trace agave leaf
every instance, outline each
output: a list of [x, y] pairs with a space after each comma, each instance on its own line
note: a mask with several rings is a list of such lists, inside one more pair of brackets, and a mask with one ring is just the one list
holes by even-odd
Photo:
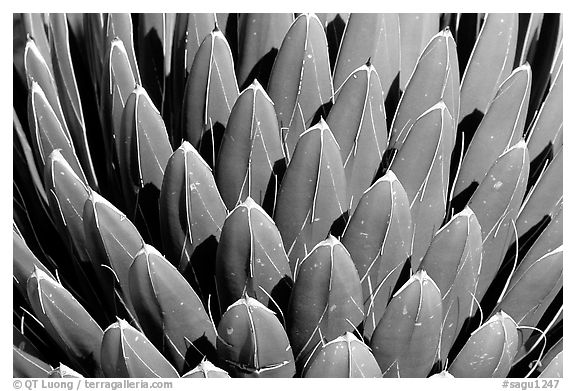
[[334, 71], [339, 48], [343, 37], [346, 24], [349, 21], [350, 13], [315, 13], [324, 27], [327, 39], [331, 69]]
[[[106, 265], [111, 268], [119, 286], [124, 300], [129, 311], [134, 314], [133, 306], [130, 299], [128, 273], [134, 258], [140, 249], [144, 246], [144, 242], [139, 233], [130, 220], [120, 211], [103, 197], [93, 191], [85, 203], [82, 215], [85, 236], [86, 250], [94, 266], [99, 269]], [[109, 289], [114, 289], [109, 281], [105, 286]]]
[[295, 282], [289, 304], [287, 330], [296, 358], [297, 365], [301, 368], [316, 346], [324, 338], [331, 341], [347, 331], [353, 331], [362, 321], [364, 317], [362, 291], [359, 278], [350, 255], [344, 246], [335, 237], [331, 236], [319, 243], [312, 250], [297, 266], [295, 274]]
[[242, 297], [246, 293], [273, 310], [282, 312], [286, 310], [292, 284], [292, 275], [281, 237], [273, 221], [260, 206], [249, 197], [244, 202], [236, 207], [227, 217], [224, 223], [215, 261], [216, 280], [218, 291], [218, 296], [221, 307], [226, 308]]
[[212, 356], [214, 352], [216, 341], [215, 331], [201, 301], [192, 288], [181, 274], [157, 251], [149, 245], [145, 245], [136, 256], [129, 270], [129, 282], [130, 296], [139, 322], [144, 332], [150, 340], [168, 359], [180, 373], [184, 373], [197, 365], [203, 356]]
[[532, 77], [530, 66], [526, 64], [515, 69], [512, 73], [500, 86], [497, 93], [472, 138], [462, 162], [455, 184], [454, 193], [457, 197], [462, 193], [469, 196], [483, 179], [493, 163], [502, 153], [521, 140], [525, 124]]
[[92, 82], [94, 89], [98, 97], [100, 89], [105, 89], [105, 85], [101, 84], [102, 76], [105, 62], [105, 54], [107, 50], [105, 39], [105, 27], [107, 19], [107, 15], [102, 13], [84, 13], [83, 18], [84, 32], [86, 51], [86, 57], [85, 61], [90, 72]]
[[362, 196], [347, 226], [342, 238], [342, 243], [350, 253], [359, 275], [362, 286], [365, 316], [364, 329], [364, 336], [369, 340], [393, 293], [403, 268], [409, 261], [411, 253], [411, 243], [413, 235], [412, 222], [408, 198], [404, 189], [392, 171], [388, 171], [385, 175], [374, 183]]
[[440, 16], [438, 13], [428, 13], [424, 14], [412, 13], [401, 13], [399, 16], [400, 40], [400, 89], [404, 91], [420, 56], [426, 45], [439, 30]]
[[458, 61], [454, 39], [448, 29], [444, 29], [432, 38], [422, 52], [408, 82], [401, 98], [391, 126], [390, 147], [399, 150], [406, 139], [408, 131], [418, 117], [439, 101], [443, 101], [453, 122], [457, 123], [459, 116], [459, 105], [460, 107], [458, 88], [459, 84]]
[[39, 174], [35, 163], [32, 149], [25, 134], [19, 119], [15, 110], [13, 108], [13, 157], [14, 161], [13, 168], [13, 175], [14, 179], [19, 178], [23, 178], [19, 182], [28, 187], [27, 195], [37, 195], [38, 204], [47, 203], [47, 199], [43, 184]]
[[89, 196], [89, 189], [85, 184], [82, 179], [78, 177], [59, 150], [54, 150], [48, 157], [44, 172], [44, 181], [48, 196], [49, 205], [52, 216], [63, 238], [69, 238], [69, 243], [74, 252], [82, 262], [88, 262], [88, 258], [85, 250], [85, 241], [82, 215], [85, 203]]
[[529, 130], [529, 135], [527, 140], [528, 148], [531, 158], [531, 178], [539, 176], [546, 160], [551, 160], [557, 153], [563, 143], [563, 67], [561, 64], [557, 76], [552, 82], [550, 90]]
[[460, 113], [459, 128], [469, 137], [473, 134], [480, 119], [486, 112], [491, 102], [496, 95], [500, 85], [510, 74], [513, 68], [518, 32], [518, 14], [507, 13], [509, 14], [488, 14], [485, 19], [473, 50], [463, 75], [460, 90]]
[[368, 346], [358, 339], [351, 332], [347, 332], [343, 335], [325, 344], [314, 354], [303, 373], [303, 377], [312, 378], [379, 378], [383, 375], [378, 365]]
[[118, 158], [123, 179], [126, 185], [126, 197], [131, 197], [149, 184], [160, 190], [167, 161], [172, 154], [172, 149], [168, 139], [166, 128], [159, 112], [151, 100], [146, 90], [142, 87], [137, 85], [133, 92], [129, 95], [124, 108], [120, 131], [116, 139]]
[[523, 202], [516, 223], [518, 236], [522, 237], [527, 234], [526, 238], [530, 240], [534, 234], [529, 232], [535, 227], [540, 225], [555, 216], [563, 198], [563, 180], [562, 176], [563, 170], [563, 149], [561, 145], [556, 155], [543, 173], [541, 177], [530, 191]]
[[58, 93], [56, 82], [50, 69], [47, 62], [51, 57], [43, 58], [37, 46], [33, 40], [29, 38], [26, 43], [24, 58], [24, 63], [26, 71], [28, 89], [30, 94], [35, 84], [37, 84], [43, 92], [46, 100], [53, 111], [55, 116], [60, 124], [65, 135], [68, 140], [72, 141], [62, 108]]
[[387, 146], [386, 112], [384, 106], [385, 97], [381, 86], [380, 79], [374, 66], [367, 64], [359, 67], [348, 77], [337, 94], [334, 106], [326, 120], [339, 146], [346, 173], [350, 211], [354, 210], [363, 192], [372, 184]]
[[[540, 32], [542, 27], [542, 23], [544, 15], [543, 13], [532, 13], [525, 16], [528, 20], [528, 24], [520, 23], [518, 35], [518, 41], [516, 49], [516, 55], [515, 66], [523, 64], [527, 62], [533, 63], [534, 52], [538, 44]], [[523, 18], [525, 14], [520, 14], [519, 17]]]
[[13, 345], [13, 356], [12, 354], [13, 368], [12, 372], [14, 378], [47, 378], [52, 369], [50, 365], [29, 353]]
[[183, 378], [230, 378], [227, 372], [211, 363], [210, 361], [203, 359], [196, 367], [188, 372], [181, 377]]
[[538, 377], [543, 378], [563, 378], [563, 351], [559, 352], [542, 371]]
[[172, 155], [167, 163], [159, 200], [161, 234], [167, 258], [189, 279], [202, 298], [206, 300], [208, 294], [216, 292], [213, 281], [214, 269], [213, 261], [223, 225], [227, 214], [227, 210], [219, 194], [209, 166], [189, 143], [185, 141]]
[[52, 151], [59, 149], [61, 153], [69, 163], [76, 175], [81, 179], [83, 183], [87, 183], [84, 173], [77, 158], [74, 147], [70, 139], [47, 99], [42, 89], [39, 84], [33, 82], [29, 94], [28, 102], [29, 116], [29, 123], [32, 134], [32, 141], [39, 168], [44, 169], [48, 162], [48, 158]]
[[326, 123], [322, 119], [320, 123], [307, 130], [300, 138], [291, 161], [284, 176], [278, 197], [274, 219], [280, 232], [289, 257], [292, 272], [296, 266], [317, 243], [326, 238], [334, 223], [339, 221], [347, 210], [346, 201], [346, 179], [338, 145]]
[[388, 13], [379, 14], [373, 13], [352, 13], [346, 25], [338, 54], [334, 71], [334, 88], [337, 92], [354, 71], [369, 59], [380, 79], [382, 92], [387, 104], [386, 110], [391, 118], [399, 95], [398, 82], [400, 70], [400, 36], [399, 15]]
[[[525, 326], [536, 327], [538, 323], [562, 287], [563, 273], [563, 247], [561, 246], [534, 261], [521, 262], [513, 274], [507, 289], [503, 296], [502, 300], [493, 311], [503, 311], [509, 314], [519, 326]], [[521, 342], [526, 342], [532, 333], [532, 329], [521, 329]]]
[[105, 66], [102, 73], [100, 107], [100, 114], [104, 130], [104, 142], [105, 152], [111, 161], [110, 163], [118, 161], [119, 155], [119, 151], [117, 150], [123, 112], [126, 101], [136, 86], [136, 80], [130, 65], [128, 54], [123, 42], [119, 38], [111, 41], [106, 55]]
[[423, 270], [415, 273], [393, 297], [387, 307], [371, 338], [370, 347], [385, 377], [426, 377], [430, 371], [437, 358], [440, 341], [442, 322], [442, 299], [440, 291], [434, 282]]
[[[41, 13], [24, 13], [22, 16], [22, 20], [24, 24], [25, 33], [31, 37], [36, 43], [39, 52], [44, 59], [48, 59], [51, 58], [50, 52], [51, 46], [48, 39], [46, 31], [46, 27], [43, 19], [45, 15]], [[47, 62], [47, 66], [52, 74], [52, 64]]]
[[184, 138], [195, 147], [210, 166], [214, 168], [224, 130], [227, 125], [231, 110], [239, 94], [237, 83], [234, 72], [234, 64], [230, 47], [224, 36], [220, 30], [214, 29], [202, 42], [194, 59], [186, 85], [182, 107], [182, 129]]
[[145, 336], [122, 319], [118, 319], [118, 322], [112, 324], [105, 330], [100, 351], [102, 366], [102, 370], [105, 377], [126, 378], [174, 378], [178, 377], [178, 373], [171, 365]]
[[65, 120], [69, 127], [71, 139], [74, 143], [78, 156], [84, 171], [87, 175], [90, 186], [97, 188], [97, 181], [89, 149], [83, 112], [79, 92], [73, 67], [69, 44], [69, 35], [66, 15], [61, 13], [50, 13], [50, 29], [52, 41], [52, 55], [51, 59], [53, 64], [55, 84], [58, 88], [58, 95]]
[[475, 213], [482, 228], [483, 243], [482, 268], [476, 295], [479, 300], [483, 297], [502, 264], [504, 256], [514, 234], [512, 223], [517, 218], [522, 200], [525, 193], [528, 174], [528, 153], [525, 142], [522, 140], [501, 155], [494, 163], [472, 196], [468, 205]]
[[250, 86], [241, 93], [231, 111], [230, 118], [223, 137], [216, 166], [216, 182], [226, 206], [231, 210], [249, 196], [271, 214], [273, 212], [281, 174], [284, 167], [284, 158], [276, 114], [274, 110], [274, 104], [256, 79]]
[[36, 269], [40, 270], [49, 276], [53, 278], [53, 276], [49, 270], [40, 262], [32, 252], [22, 237], [18, 235], [16, 231], [13, 231], [13, 281], [24, 298], [27, 298], [27, 281]]
[[29, 278], [27, 284], [28, 299], [36, 317], [42, 324], [52, 339], [62, 348], [76, 368], [92, 376], [97, 375], [100, 371], [100, 359], [99, 350], [103, 334], [102, 330], [94, 320], [75, 298], [60, 284], [37, 268]]
[[111, 13], [107, 14], [105, 38], [105, 48], [108, 48], [114, 40], [119, 39], [123, 42], [133, 75], [137, 84], [142, 84], [140, 77], [138, 66], [134, 49], [134, 38], [131, 14], [126, 13]]
[[475, 330], [448, 369], [451, 374], [455, 377], [467, 377], [484, 378], [488, 377], [499, 378], [506, 377], [509, 372], [518, 348], [518, 341], [517, 326], [513, 319], [504, 312], [498, 312], [489, 319], [481, 326]]
[[561, 201], [556, 214], [544, 229], [532, 243], [526, 255], [522, 259], [522, 263], [526, 262], [528, 264], [532, 263], [546, 254], [552, 251], [563, 244], [563, 201]]
[[257, 79], [266, 88], [270, 76], [270, 72], [279, 48], [294, 19], [293, 13], [245, 13], [239, 14], [238, 27], [238, 33], [239, 39], [238, 52], [239, 56], [237, 68], [237, 75], [239, 86], [246, 86]]
[[413, 270], [417, 269], [433, 236], [442, 224], [445, 214], [448, 190], [450, 157], [454, 146], [455, 132], [453, 119], [450, 114], [449, 110], [443, 102], [439, 102], [419, 117], [408, 131], [402, 147], [396, 155], [390, 168], [396, 175], [406, 191], [410, 205], [414, 229], [412, 243], [412, 256], [411, 261]]
[[463, 211], [454, 216], [444, 227], [436, 233], [424, 257], [420, 267], [435, 281], [442, 295], [443, 318], [440, 351], [440, 358], [445, 361], [451, 348], [467, 318], [474, 316], [474, 298], [479, 277], [482, 259], [482, 238], [480, 225], [474, 213], [470, 208], [466, 207]]
[[170, 84], [171, 90], [171, 105], [173, 122], [176, 129], [172, 130], [171, 139], [174, 146], [180, 144], [184, 134], [184, 130], [181, 123], [182, 119], [182, 104], [186, 82], [196, 54], [206, 36], [210, 34], [217, 22], [215, 14], [211, 13], [177, 13], [175, 19], [174, 25], [173, 46], [171, 64]]
[[218, 333], [217, 346], [218, 356], [223, 362], [228, 373], [234, 377], [272, 377], [276, 378], [293, 377], [295, 373], [294, 359], [288, 338], [280, 321], [276, 318], [275, 314], [255, 299], [245, 295], [226, 310], [218, 326]]
[[140, 69], [143, 86], [148, 92], [153, 102], [156, 107], [163, 108], [163, 104], [165, 91], [165, 49], [167, 45], [168, 25], [168, 14], [158, 13], [142, 13], [138, 15], [138, 24], [137, 35], [138, 51], [137, 58]]
[[326, 36], [322, 25], [316, 16], [312, 14], [301, 14], [293, 23], [285, 36], [273, 66], [268, 85], [268, 93], [274, 103], [280, 127], [283, 131], [283, 138], [286, 144], [287, 157], [292, 158], [298, 139], [303, 132], [316, 122], [318, 116], [325, 118], [327, 114], [326, 105], [330, 103], [333, 95], [332, 83]]

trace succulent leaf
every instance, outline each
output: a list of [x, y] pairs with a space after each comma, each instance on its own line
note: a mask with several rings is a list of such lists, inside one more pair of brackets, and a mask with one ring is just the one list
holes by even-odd
[[338, 145], [327, 124], [322, 119], [319, 124], [307, 130], [300, 138], [291, 161], [288, 166], [281, 185], [274, 217], [275, 222], [281, 234], [289, 258], [292, 272], [296, 266], [317, 243], [326, 238], [334, 223], [341, 219], [347, 210], [346, 199], [346, 179]]
[[348, 223], [342, 238], [342, 243], [350, 253], [359, 275], [362, 286], [365, 316], [364, 327], [364, 336], [369, 340], [389, 301], [403, 269], [410, 260], [413, 233], [412, 222], [408, 198], [404, 189], [392, 171], [388, 171], [385, 175], [374, 183], [362, 196], [355, 211]]
[[392, 298], [386, 309], [373, 334], [370, 343], [370, 347], [383, 373], [383, 377], [426, 377], [430, 371], [437, 358], [439, 349], [442, 323], [442, 299], [440, 291], [434, 282], [425, 271], [421, 270], [414, 274]]
[[325, 118], [327, 114], [325, 106], [330, 103], [333, 96], [333, 92], [326, 38], [322, 24], [314, 14], [300, 14], [292, 24], [285, 36], [274, 63], [267, 88], [270, 97], [274, 103], [280, 127], [283, 133], [282, 137], [286, 144], [287, 157], [291, 159], [300, 136], [304, 132], [317, 121], [318, 116]]

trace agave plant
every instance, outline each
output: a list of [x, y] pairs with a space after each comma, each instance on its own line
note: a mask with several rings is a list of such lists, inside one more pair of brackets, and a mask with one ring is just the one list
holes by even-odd
[[550, 14], [333, 14], [14, 14], [13, 111], [13, 375], [21, 377], [562, 377], [563, 306], [562, 77], [563, 72], [562, 15]]

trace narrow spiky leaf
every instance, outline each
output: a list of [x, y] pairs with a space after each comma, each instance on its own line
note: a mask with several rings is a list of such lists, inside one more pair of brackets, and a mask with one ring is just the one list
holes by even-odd
[[498, 312], [477, 329], [472, 334], [462, 349], [447, 370], [455, 377], [466, 377], [485, 378], [490, 377], [497, 378], [506, 377], [511, 368], [513, 361], [518, 349], [518, 343], [517, 326], [513, 319], [504, 312]]
[[423, 271], [417, 271], [392, 298], [373, 334], [369, 345], [385, 377], [426, 377], [431, 369], [437, 358], [440, 341], [442, 322], [442, 299], [440, 291], [432, 279]]
[[106, 150], [106, 154], [111, 158], [118, 155], [117, 147], [124, 107], [126, 102], [136, 85], [136, 79], [134, 74], [130, 65], [128, 54], [122, 40], [115, 38], [110, 44], [106, 55], [101, 84], [100, 113], [104, 130], [104, 145]]
[[100, 353], [101, 353], [102, 369], [105, 377], [126, 378], [174, 378], [178, 377], [178, 373], [171, 365], [145, 336], [122, 319], [118, 319], [118, 321], [110, 326], [105, 330]]
[[114, 40], [119, 39], [123, 42], [133, 75], [137, 84], [142, 84], [139, 72], [134, 49], [134, 38], [132, 22], [132, 16], [128, 13], [109, 13], [107, 16], [105, 37], [106, 35], [105, 46], [107, 49]]
[[[405, 142], [408, 132], [418, 117], [439, 101], [443, 101], [453, 122], [458, 121], [460, 108], [458, 61], [454, 39], [448, 29], [444, 29], [432, 38], [422, 52], [401, 98], [391, 126], [390, 137], [390, 147], [399, 150]], [[451, 126], [455, 128], [455, 123]]]
[[437, 13], [401, 13], [399, 16], [400, 42], [400, 82], [399, 87], [404, 92], [407, 84], [421, 54], [429, 40], [437, 33], [440, 27], [440, 15]]
[[474, 134], [471, 140], [461, 165], [455, 184], [454, 193], [456, 197], [463, 192], [473, 190], [483, 179], [493, 163], [502, 153], [520, 141], [523, 134], [528, 106], [532, 76], [530, 66], [526, 64], [516, 69], [500, 86], [486, 113]]
[[380, 319], [397, 283], [404, 266], [409, 263], [413, 233], [411, 213], [408, 198], [404, 189], [392, 171], [389, 171], [364, 193], [343, 234], [342, 243], [350, 253], [359, 275], [362, 285], [365, 313], [364, 336], [369, 340]]
[[216, 256], [216, 280], [218, 291], [218, 297], [222, 308], [226, 308], [242, 297], [245, 292], [276, 312], [286, 310], [292, 284], [292, 275], [281, 237], [273, 221], [260, 206], [255, 203], [251, 198], [247, 198], [245, 202], [237, 206], [227, 217], [224, 224]]
[[258, 81], [254, 81], [250, 86], [241, 93], [232, 109], [229, 122], [225, 130], [216, 166], [216, 182], [226, 206], [231, 210], [249, 196], [271, 214], [273, 211], [279, 184], [281, 172], [284, 167], [284, 157], [274, 105]]
[[270, 75], [271, 69], [283, 39], [294, 20], [293, 14], [289, 13], [247, 13], [245, 14], [239, 14], [238, 27], [239, 44], [238, 48], [239, 56], [237, 70], [238, 83], [241, 86], [247, 85], [257, 79], [266, 88]]
[[28, 280], [27, 286], [28, 298], [34, 313], [50, 336], [64, 351], [72, 362], [80, 369], [92, 376], [97, 375], [100, 371], [100, 359], [99, 350], [103, 335], [102, 330], [77, 300], [60, 284], [37, 268]]
[[145, 245], [136, 256], [129, 270], [129, 280], [130, 296], [140, 324], [144, 332], [157, 349], [164, 354], [180, 373], [184, 373], [198, 364], [203, 356], [212, 356], [215, 348], [216, 338], [213, 327], [200, 299], [182, 275], [159, 253], [151, 246]]
[[327, 111], [324, 106], [332, 100], [333, 92], [326, 38], [322, 24], [314, 14], [301, 14], [293, 23], [285, 36], [273, 66], [268, 85], [268, 93], [274, 103], [280, 127], [283, 131], [288, 157], [293, 155], [298, 140], [301, 134], [317, 121], [317, 116], [326, 117]]
[[97, 181], [89, 149], [83, 112], [80, 97], [73, 66], [69, 43], [69, 35], [66, 14], [58, 13], [50, 13], [50, 29], [52, 40], [52, 55], [51, 60], [53, 64], [55, 83], [58, 89], [58, 93], [59, 101], [62, 107], [64, 118], [69, 127], [71, 139], [74, 143], [79, 159], [87, 176], [90, 186], [97, 187]]
[[362, 321], [364, 317], [362, 291], [359, 277], [349, 253], [343, 245], [334, 237], [329, 238], [321, 242], [298, 264], [287, 317], [288, 321], [287, 328], [298, 366], [303, 367], [305, 361], [312, 353], [314, 349], [323, 339], [332, 340], [347, 331], [353, 331]]
[[84, 183], [87, 183], [84, 173], [77, 157], [71, 140], [67, 132], [60, 122], [42, 89], [39, 84], [33, 82], [29, 92], [28, 103], [28, 115], [29, 124], [32, 135], [32, 141], [39, 168], [43, 169], [47, 163], [48, 157], [53, 150], [59, 149], [77, 175], [81, 178]]
[[69, 242], [70, 248], [78, 256], [80, 261], [88, 262], [86, 251], [84, 231], [82, 215], [85, 203], [89, 197], [89, 189], [84, 182], [74, 171], [62, 154], [60, 150], [54, 150], [48, 157], [44, 172], [44, 182], [47, 193], [51, 215], [62, 237]]
[[474, 211], [482, 228], [483, 245], [482, 268], [477, 290], [477, 298], [481, 299], [500, 268], [506, 251], [514, 234], [512, 222], [516, 220], [526, 187], [529, 163], [528, 153], [525, 142], [522, 140], [502, 154], [494, 163], [473, 195], [469, 203], [470, 208]]
[[500, 85], [510, 74], [513, 68], [518, 32], [518, 14], [508, 13], [510, 14], [488, 14], [485, 19], [463, 76], [460, 91], [461, 100], [460, 123], [460, 128], [470, 136], [474, 133], [477, 122], [486, 112]]
[[313, 356], [303, 373], [303, 377], [312, 378], [380, 378], [382, 375], [380, 368], [369, 348], [352, 333], [346, 332], [345, 334], [329, 342], [321, 347]]
[[217, 348], [219, 358], [225, 363], [227, 372], [236, 377], [293, 377], [295, 373], [294, 359], [288, 338], [280, 322], [273, 312], [253, 298], [245, 296], [229, 307], [223, 316], [218, 326], [218, 333]]
[[482, 261], [482, 240], [481, 227], [474, 213], [470, 208], [466, 207], [463, 211], [456, 215], [439, 231], [435, 235], [422, 261], [421, 266], [436, 283], [442, 295], [443, 318], [440, 351], [440, 358], [445, 361], [449, 352], [465, 321], [474, 314], [475, 303], [474, 299]]
[[290, 260], [290, 264], [293, 271], [295, 267], [318, 242], [325, 239], [334, 223], [341, 218], [347, 210], [346, 201], [346, 179], [338, 145], [326, 123], [322, 119], [319, 124], [309, 129], [300, 138], [291, 161], [284, 176], [280, 189], [274, 219], [281, 235]]
[[236, 78], [234, 72], [234, 64], [230, 47], [222, 32], [215, 28], [202, 42], [194, 59], [186, 85], [182, 110], [182, 123], [183, 137], [197, 149], [210, 166], [214, 168], [222, 137], [233, 106], [239, 94]]
[[398, 14], [384, 13], [380, 14], [372, 13], [352, 13], [347, 22], [336, 62], [334, 73], [334, 90], [338, 91], [352, 72], [369, 60], [376, 70], [380, 80], [382, 92], [386, 101], [390, 100], [390, 106], [387, 113], [393, 112], [392, 102], [395, 105], [399, 96], [398, 81], [400, 70], [400, 31]]
[[86, 51], [87, 56], [86, 61], [88, 69], [89, 69], [92, 82], [95, 91], [99, 91], [98, 86], [104, 90], [104, 85], [100, 85], [102, 78], [105, 60], [103, 56], [107, 49], [105, 43], [105, 22], [106, 24], [105, 14], [101, 13], [84, 13], [82, 22], [84, 27]]
[[450, 157], [454, 146], [455, 132], [453, 119], [444, 103], [439, 102], [419, 117], [408, 131], [403, 145], [396, 155], [390, 168], [396, 175], [406, 191], [410, 205], [414, 227], [412, 243], [412, 270], [417, 269], [434, 234], [440, 227], [444, 218], [448, 191]]
[[[46, 32], [44, 20], [45, 14], [39, 13], [26, 13], [21, 15], [26, 35], [28, 35], [35, 41], [40, 54], [45, 59], [49, 59], [51, 46]], [[47, 65], [51, 73], [52, 71], [52, 64], [48, 62]]]
[[214, 13], [177, 13], [174, 26], [173, 46], [171, 64], [171, 85], [172, 115], [174, 124], [176, 128], [172, 130], [171, 138], [174, 146], [179, 145], [185, 134], [185, 130], [181, 128], [182, 114], [182, 105], [187, 79], [196, 54], [206, 36], [210, 35], [216, 23], [216, 18]]
[[348, 187], [348, 201], [351, 211], [355, 209], [362, 194], [372, 183], [380, 165], [387, 143], [386, 113], [384, 106], [385, 97], [381, 86], [380, 79], [373, 65], [362, 65], [353, 72], [344, 82], [336, 97], [335, 103], [326, 121], [332, 131], [339, 146], [346, 173], [346, 179]]

